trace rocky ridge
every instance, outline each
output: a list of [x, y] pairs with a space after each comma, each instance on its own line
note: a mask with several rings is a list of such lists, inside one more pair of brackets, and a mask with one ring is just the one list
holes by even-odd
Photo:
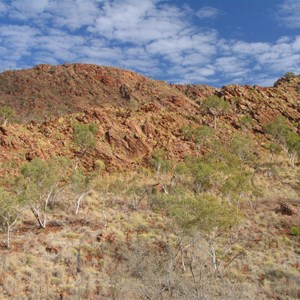
[[241, 128], [240, 119], [245, 116], [251, 118], [251, 127], [245, 129], [257, 139], [258, 148], [262, 151], [266, 138], [261, 127], [278, 115], [283, 115], [300, 130], [300, 76], [278, 81], [274, 87], [244, 86], [231, 85], [218, 88], [200, 85], [176, 85], [150, 79], [131, 71], [85, 64], [68, 64], [60, 66], [39, 65], [31, 69], [16, 71], [7, 71], [0, 74], [0, 104], [12, 107], [16, 112], [16, 121], [0, 127], [0, 163], [2, 163], [2, 174], [6, 173], [5, 161], [18, 165], [35, 157], [47, 158], [53, 155], [75, 158], [81, 156], [73, 140], [73, 126], [76, 122], [87, 123], [96, 123], [98, 127], [96, 147], [81, 158], [82, 164], [88, 169], [93, 169], [96, 160], [102, 159], [105, 163], [108, 171], [136, 168], [146, 164], [153, 149], [164, 148], [170, 157], [179, 160], [190, 154], [195, 154], [195, 145], [181, 134], [180, 129], [187, 125], [195, 127], [201, 125], [213, 126], [213, 117], [201, 109], [202, 100], [212, 95], [222, 96], [231, 106], [230, 112], [220, 117], [218, 135], [224, 142]]

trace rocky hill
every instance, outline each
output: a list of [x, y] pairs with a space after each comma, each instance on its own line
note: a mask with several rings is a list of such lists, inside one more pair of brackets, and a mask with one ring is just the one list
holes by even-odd
[[182, 135], [180, 129], [185, 126], [213, 125], [213, 116], [202, 109], [201, 104], [204, 99], [212, 95], [223, 97], [230, 105], [230, 111], [220, 116], [217, 135], [225, 141], [242, 128], [241, 118], [251, 118], [251, 126], [246, 130], [257, 138], [259, 150], [265, 140], [262, 127], [277, 116], [282, 115], [299, 128], [300, 112], [300, 76], [279, 80], [274, 87], [264, 88], [257, 86], [242, 86], [232, 85], [216, 88], [200, 85], [176, 85], [150, 79], [130, 71], [87, 64], [69, 64], [59, 66], [39, 65], [29, 70], [7, 71], [0, 74], [0, 105], [11, 107], [15, 112], [15, 117], [7, 125], [0, 128], [0, 162], [8, 160], [13, 161], [18, 165], [35, 157], [47, 158], [54, 155], [74, 158], [79, 155], [78, 150], [72, 139], [74, 122], [96, 123], [98, 127], [97, 142], [94, 149], [81, 158], [83, 165], [90, 170], [98, 158], [104, 161], [108, 171], [124, 168], [133, 168], [145, 164], [153, 149], [164, 148], [171, 158], [181, 159], [188, 154], [195, 154], [195, 144]]
[[280, 79], [271, 87], [229, 85], [221, 88], [198, 85], [179, 85], [150, 79], [130, 71], [85, 64], [72, 64], [58, 66], [40, 65], [28, 70], [7, 71], [0, 74], [0, 299], [258, 299], [300, 299], [299, 224], [300, 166], [300, 77], [290, 74]]

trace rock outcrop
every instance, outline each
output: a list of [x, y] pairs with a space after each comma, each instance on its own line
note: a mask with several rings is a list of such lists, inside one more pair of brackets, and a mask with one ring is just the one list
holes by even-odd
[[150, 79], [130, 71], [107, 67], [83, 64], [66, 64], [61, 66], [39, 65], [32, 69], [15, 71], [7, 71], [0, 74], [0, 105], [6, 105], [16, 110], [15, 119], [0, 127], [0, 161], [3, 175], [6, 171], [4, 162], [9, 161], [17, 165], [37, 157], [46, 159], [54, 155], [67, 157], [73, 159], [78, 156], [78, 150], [73, 140], [73, 123], [97, 123], [96, 147], [81, 158], [84, 168], [91, 169], [95, 166], [95, 161], [100, 159], [104, 161], [108, 171], [125, 168], [136, 168], [147, 163], [153, 149], [164, 148], [170, 158], [181, 160], [187, 155], [195, 155], [196, 151], [194, 143], [185, 139], [180, 130], [184, 126], [196, 127], [202, 125], [213, 126], [213, 117], [205, 113], [201, 108], [202, 101], [209, 96], [216, 95], [223, 98], [230, 103], [230, 111], [218, 120], [219, 128], [217, 135], [225, 142], [237, 131], [241, 129], [240, 119], [245, 116], [251, 119], [251, 127], [247, 128], [248, 133], [258, 138], [258, 151], [266, 138], [262, 133], [264, 125], [278, 115], [285, 116], [292, 124], [300, 124], [300, 77], [296, 76], [286, 81], [281, 81], [274, 87], [264, 88], [257, 86], [243, 86], [231, 85], [220, 88], [197, 85], [176, 85]]

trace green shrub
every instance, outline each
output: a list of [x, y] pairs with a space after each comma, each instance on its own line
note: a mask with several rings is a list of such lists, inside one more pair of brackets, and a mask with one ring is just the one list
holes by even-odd
[[105, 170], [105, 168], [106, 166], [104, 161], [102, 160], [96, 160], [95, 163], [95, 169], [100, 172], [103, 172], [101, 171]]
[[97, 133], [98, 129], [97, 125], [93, 123], [83, 124], [78, 123], [74, 125], [73, 130], [73, 137], [74, 141], [80, 148], [83, 154], [89, 150], [93, 149], [95, 147], [96, 141], [95, 134]]
[[159, 172], [166, 172], [170, 171], [173, 165], [172, 161], [168, 160], [167, 157], [165, 150], [161, 149], [156, 149], [152, 152], [151, 156], [150, 161], [151, 166], [154, 168]]
[[196, 128], [189, 126], [185, 126], [180, 129], [180, 131], [184, 136], [185, 138], [194, 142], [196, 146], [196, 150], [197, 156], [199, 156], [201, 148], [205, 145], [209, 144], [210, 141], [213, 135], [213, 129], [207, 126], [201, 126], [197, 128]]
[[253, 123], [253, 119], [250, 116], [246, 115], [241, 117], [238, 120], [239, 123], [242, 128], [247, 128], [249, 129]]
[[294, 78], [296, 76], [294, 72], [286, 72], [283, 77], [283, 78], [288, 79]]
[[225, 98], [221, 97], [221, 98], [215, 95], [214, 95], [207, 98], [201, 103], [201, 107], [208, 112], [214, 116], [214, 127], [216, 130], [217, 126], [217, 118], [221, 115], [228, 112], [230, 108], [230, 104], [223, 99]]
[[15, 114], [15, 110], [14, 109], [10, 107], [5, 105], [0, 108], [0, 119], [3, 124], [5, 124], [9, 121], [10, 121], [14, 118]]
[[300, 139], [299, 135], [295, 132], [288, 122], [286, 118], [279, 116], [269, 123], [265, 127], [266, 132], [270, 134], [276, 143], [288, 154], [292, 167], [294, 168], [297, 157], [300, 155]]
[[290, 233], [291, 235], [295, 236], [299, 236], [300, 234], [300, 228], [297, 226], [291, 226]]

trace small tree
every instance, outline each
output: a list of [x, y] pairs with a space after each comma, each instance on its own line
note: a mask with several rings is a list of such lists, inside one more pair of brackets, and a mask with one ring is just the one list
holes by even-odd
[[0, 118], [2, 121], [4, 127], [7, 123], [9, 121], [13, 118], [15, 114], [15, 110], [8, 106], [4, 106], [0, 108]]
[[277, 143], [271, 142], [267, 145], [267, 147], [270, 153], [270, 159], [272, 163], [273, 160], [275, 155], [281, 154], [279, 153], [283, 150], [282, 149]]
[[181, 128], [181, 131], [186, 138], [193, 141], [195, 143], [196, 147], [196, 154], [198, 158], [200, 153], [202, 147], [209, 142], [209, 141], [213, 134], [213, 130], [210, 127], [206, 126], [201, 126], [197, 128], [195, 128], [188, 126], [184, 126], [186, 127]]
[[298, 134], [293, 131], [287, 120], [283, 117], [280, 116], [276, 118], [265, 127], [267, 132], [272, 136], [274, 141], [288, 154], [292, 167], [293, 169], [295, 166], [296, 160], [300, 153], [300, 138]]
[[253, 123], [253, 119], [250, 116], [246, 115], [241, 117], [238, 119], [239, 126], [240, 125], [244, 132], [245, 131], [247, 130], [245, 129], [249, 129]]
[[210, 190], [215, 186], [216, 186], [217, 171], [216, 166], [214, 162], [201, 160], [198, 160], [190, 163], [190, 170], [193, 180], [194, 188], [194, 192], [197, 193], [201, 193], [206, 192]]
[[21, 168], [21, 172], [22, 176], [20, 181], [22, 186], [22, 195], [26, 202], [29, 204], [30, 208], [40, 227], [44, 229], [46, 228], [46, 220], [49, 200], [50, 200], [63, 177], [66, 175], [65, 169], [66, 161], [62, 159], [52, 159], [48, 161], [44, 161], [38, 158], [37, 158], [25, 164]]
[[152, 152], [151, 156], [150, 161], [151, 166], [155, 168], [157, 172], [157, 176], [160, 177], [161, 173], [169, 171], [172, 167], [172, 165], [173, 165], [171, 161], [167, 159], [167, 155], [165, 150], [161, 149], [156, 149]]
[[300, 139], [299, 135], [294, 132], [290, 131], [288, 135], [286, 141], [288, 149], [288, 152], [292, 168], [295, 168], [296, 161], [297, 159], [300, 155]]
[[287, 79], [294, 78], [296, 76], [294, 72], [286, 72], [283, 77], [283, 78]]
[[222, 195], [225, 199], [226, 199], [231, 203], [237, 204], [237, 208], [238, 208], [240, 203], [242, 200], [248, 200], [252, 208], [252, 203], [250, 199], [253, 190], [251, 184], [252, 175], [250, 172], [244, 171], [238, 171], [234, 173], [231, 173], [226, 179], [221, 189]]
[[238, 216], [236, 211], [232, 205], [224, 203], [220, 198], [210, 194], [201, 194], [196, 196], [191, 194], [167, 196], [169, 195], [161, 195], [159, 203], [159, 207], [165, 211], [176, 223], [183, 232], [184, 235], [192, 234], [199, 231], [207, 242], [207, 247], [201, 244], [197, 245], [210, 256], [213, 268], [216, 273], [218, 270], [218, 262], [216, 245], [216, 241], [220, 234], [224, 234], [230, 227], [238, 222]]
[[0, 188], [0, 225], [6, 229], [7, 235], [7, 240], [6, 244], [7, 248], [10, 248], [11, 232], [12, 229], [15, 225], [25, 206], [23, 204], [20, 197], [19, 198], [16, 194], [7, 191], [1, 187]]
[[80, 147], [81, 151], [81, 155], [83, 155], [88, 151], [94, 148], [96, 143], [95, 133], [96, 134], [98, 130], [98, 129], [96, 124], [94, 123], [82, 124], [78, 123], [74, 125], [73, 130], [73, 134], [74, 142]]
[[214, 127], [216, 130], [217, 126], [217, 118], [223, 114], [228, 112], [230, 108], [230, 104], [223, 99], [225, 98], [221, 97], [221, 98], [215, 95], [214, 95], [207, 98], [201, 103], [201, 107], [213, 115], [214, 119]]
[[254, 154], [255, 150], [255, 143], [252, 138], [248, 135], [241, 133], [236, 133], [231, 141], [230, 148], [231, 153], [232, 153], [237, 156], [241, 163], [241, 166], [246, 163], [250, 163], [256, 160], [254, 159], [256, 158]]
[[77, 200], [76, 202], [76, 206], [75, 214], [76, 216], [79, 212], [80, 206], [85, 197], [91, 193], [93, 180], [95, 178], [95, 174], [93, 173], [86, 175], [81, 171], [79, 170], [75, 170], [71, 177], [71, 184], [73, 192], [77, 195], [79, 195]]

